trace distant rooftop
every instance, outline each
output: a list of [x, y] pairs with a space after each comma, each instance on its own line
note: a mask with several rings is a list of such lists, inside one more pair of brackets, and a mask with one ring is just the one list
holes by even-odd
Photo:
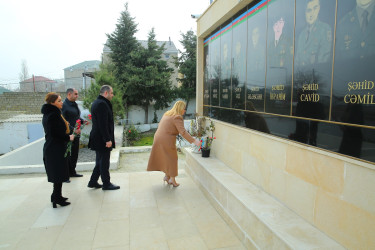
[[86, 61], [67, 67], [63, 69], [66, 70], [73, 70], [82, 69], [84, 70], [86, 66], [88, 68], [86, 69], [94, 68], [98, 68], [99, 70], [99, 66], [101, 63], [101, 61], [97, 60], [92, 60], [90, 61]]
[[[164, 53], [177, 53], [178, 51], [173, 42], [171, 41], [157, 41], [157, 44], [160, 48], [164, 43], [165, 45], [165, 49]], [[148, 42], [147, 40], [138, 40], [144, 48], [147, 48]]]
[[34, 78], [30, 78], [25, 80], [19, 83], [25, 83], [34, 82], [32, 81], [37, 82], [43, 82], [54, 83], [57, 81], [53, 80], [52, 80], [43, 76], [34, 76]]

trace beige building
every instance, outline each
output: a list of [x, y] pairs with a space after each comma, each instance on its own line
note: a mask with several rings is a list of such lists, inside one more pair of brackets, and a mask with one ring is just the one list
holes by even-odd
[[[170, 67], [175, 70], [174, 71], [171, 76], [172, 86], [178, 86], [177, 78], [178, 74], [178, 70], [174, 64], [174, 60], [178, 55], [178, 51], [174, 44], [171, 40], [167, 41], [157, 41], [157, 45], [161, 47], [164, 43], [165, 49], [162, 56], [163, 60], [167, 61], [169, 67]], [[104, 45], [103, 50], [102, 57], [102, 61], [104, 64], [109, 62], [110, 60], [109, 54], [112, 53], [111, 49], [106, 45]], [[147, 40], [138, 40], [138, 41], [142, 46], [146, 48], [147, 46]]]
[[[348, 123], [342, 124], [329, 115], [334, 113], [333, 105], [326, 107], [330, 112], [324, 117], [296, 119], [295, 104], [299, 105], [287, 91], [298, 88], [296, 85], [287, 86], [286, 82], [296, 80], [295, 76], [289, 79], [284, 56], [290, 52], [290, 60], [293, 64], [294, 40], [294, 1], [280, 0], [269, 1], [233, 0], [215, 0], [197, 20], [197, 113], [210, 117], [216, 125], [215, 135], [217, 139], [213, 143], [211, 152], [215, 157], [203, 159], [193, 154], [187, 154], [187, 171], [216, 206], [216, 208], [246, 246], [251, 249], [375, 249], [375, 165], [372, 156], [373, 141], [369, 140], [373, 135], [374, 127]], [[229, 79], [215, 77], [216, 61], [221, 74], [229, 66], [229, 74], [237, 69], [234, 65], [240, 58], [233, 57], [226, 66], [226, 58], [240, 49], [235, 42], [241, 40], [251, 42], [253, 33], [247, 32], [247, 28], [254, 24], [259, 17], [266, 17], [258, 23], [264, 26], [264, 34], [274, 16], [283, 10], [292, 12], [289, 16], [285, 15], [277, 21], [290, 30], [291, 47], [286, 47], [280, 52], [279, 65], [267, 68], [259, 86], [249, 85], [249, 74], [254, 68], [247, 69], [248, 75], [243, 84], [234, 81], [233, 73]], [[364, 134], [358, 143], [353, 139], [351, 143], [355, 143], [353, 150], [342, 151], [345, 134], [342, 129], [343, 125], [351, 127], [358, 133], [357, 140]], [[299, 142], [295, 139], [299, 124], [308, 124], [310, 131], [318, 125], [317, 136], [309, 135], [309, 140]], [[254, 109], [255, 104], [241, 107], [234, 106], [237, 95], [243, 100], [243, 104], [251, 104], [250, 99], [256, 97], [263, 101], [259, 108]], [[277, 71], [283, 82], [273, 86], [271, 82], [266, 85], [271, 70]], [[323, 99], [322, 86], [317, 83], [308, 91]], [[335, 24], [335, 5], [331, 6], [327, 3], [320, 1], [333, 11], [331, 24]], [[268, 27], [268, 38], [273, 37], [272, 23]], [[296, 133], [288, 138], [288, 130], [296, 128]], [[332, 64], [328, 65], [322, 70], [332, 70]], [[266, 48], [262, 60], [266, 66]], [[296, 1], [298, 10], [305, 8]], [[328, 36], [328, 40], [333, 48], [332, 38]], [[359, 155], [351, 154], [359, 148]], [[304, 21], [305, 16], [302, 12], [300, 21]], [[250, 95], [241, 96], [242, 91]], [[257, 95], [248, 91], [259, 91]], [[276, 47], [278, 42], [269, 45]], [[332, 81], [330, 72], [328, 82]], [[336, 90], [329, 87], [326, 91]], [[216, 97], [223, 99], [215, 102]], [[311, 106], [305, 105], [304, 111]], [[266, 19], [267, 14], [274, 15]], [[346, 109], [339, 108], [340, 113]], [[227, 103], [228, 92], [230, 97]], [[243, 28], [245, 32], [239, 32]], [[367, 106], [361, 106], [366, 110]]]
[[85, 61], [68, 67], [64, 69], [64, 77], [66, 88], [75, 88], [78, 90], [90, 88], [91, 82], [96, 80], [93, 77], [93, 73], [98, 70], [99, 70], [99, 66], [101, 62], [98, 60], [94, 60], [90, 61]]

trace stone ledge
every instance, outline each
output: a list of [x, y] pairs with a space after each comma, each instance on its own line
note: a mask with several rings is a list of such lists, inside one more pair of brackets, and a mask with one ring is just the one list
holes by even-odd
[[151, 151], [152, 146], [136, 146], [132, 147], [122, 147], [120, 150], [121, 153], [134, 153], [147, 152]]
[[[45, 173], [45, 168], [43, 164], [39, 164], [35, 165], [26, 165], [4, 166], [0, 166], [0, 175], [22, 174], [41, 173]], [[118, 169], [119, 165], [120, 149], [113, 149], [111, 153], [110, 162], [110, 169], [112, 170], [114, 169]], [[91, 171], [93, 170], [95, 166], [95, 162], [78, 162], [76, 168], [77, 171]]]
[[248, 248], [257, 249], [344, 249], [343, 247], [296, 214], [274, 198], [238, 174], [228, 167], [222, 162], [214, 157], [202, 158], [200, 154], [196, 154], [192, 153], [191, 149], [185, 149], [186, 159], [186, 171], [199, 186], [240, 239]]

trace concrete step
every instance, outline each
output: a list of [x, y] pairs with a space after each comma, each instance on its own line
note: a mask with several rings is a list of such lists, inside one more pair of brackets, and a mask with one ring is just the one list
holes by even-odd
[[238, 174], [215, 157], [202, 158], [200, 154], [193, 153], [191, 149], [185, 149], [186, 157], [186, 171], [198, 185], [226, 221], [242, 241], [244, 245], [251, 249], [345, 249], [335, 241], [309, 223], [276, 199]]

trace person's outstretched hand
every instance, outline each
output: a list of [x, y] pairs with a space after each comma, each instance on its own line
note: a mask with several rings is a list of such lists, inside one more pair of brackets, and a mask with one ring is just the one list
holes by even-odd
[[196, 139], [194, 142], [195, 145], [199, 147], [201, 146], [202, 142]]

